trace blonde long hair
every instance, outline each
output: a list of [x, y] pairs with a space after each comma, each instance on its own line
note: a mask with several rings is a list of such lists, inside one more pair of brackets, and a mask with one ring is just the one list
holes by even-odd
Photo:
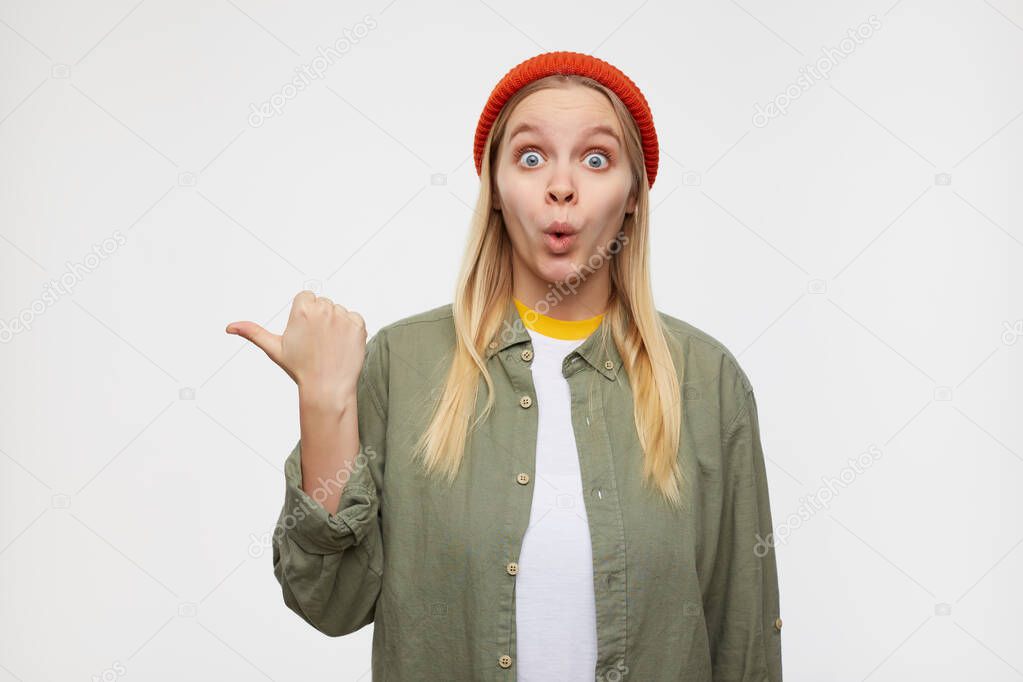
[[[647, 485], [659, 492], [672, 507], [682, 505], [681, 489], [687, 484], [677, 458], [682, 422], [680, 391], [682, 367], [676, 368], [668, 346], [670, 338], [654, 305], [649, 274], [649, 187], [643, 159], [640, 134], [627, 108], [613, 92], [588, 77], [560, 74], [533, 81], [516, 92], [498, 115], [484, 147], [480, 189], [458, 278], [453, 305], [456, 345], [445, 384], [429, 425], [416, 442], [414, 452], [430, 474], [440, 472], [450, 483], [457, 475], [469, 434], [489, 413], [494, 403], [494, 384], [486, 366], [486, 345], [497, 335], [512, 294], [512, 246], [500, 211], [494, 210], [492, 180], [506, 123], [518, 102], [539, 89], [579, 84], [600, 91], [609, 99], [625, 133], [624, 143], [637, 201], [635, 211], [625, 217], [620, 233], [624, 245], [608, 262], [612, 293], [604, 319], [621, 357], [633, 395], [635, 425], [644, 454], [643, 477]], [[478, 419], [469, 424], [477, 402], [481, 375], [487, 385], [488, 399]]]

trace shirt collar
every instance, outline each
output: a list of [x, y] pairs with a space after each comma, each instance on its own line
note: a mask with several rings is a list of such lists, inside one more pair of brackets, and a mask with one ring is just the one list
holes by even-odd
[[520, 300], [513, 298], [518, 309], [520, 315], [529, 330], [554, 339], [573, 341], [581, 341], [585, 339], [597, 329], [604, 314], [597, 315], [584, 320], [562, 320], [548, 316], [530, 308]]
[[[609, 317], [605, 314], [596, 330], [566, 357], [566, 362], [570, 362], [573, 356], [579, 356], [609, 380], [615, 380], [623, 362], [611, 335]], [[495, 337], [490, 341], [486, 349], [486, 359], [510, 347], [525, 343], [532, 346], [532, 339], [523, 321], [513, 298], [509, 297], [502, 322]], [[605, 348], [601, 342], [601, 337], [606, 332], [609, 339]]]

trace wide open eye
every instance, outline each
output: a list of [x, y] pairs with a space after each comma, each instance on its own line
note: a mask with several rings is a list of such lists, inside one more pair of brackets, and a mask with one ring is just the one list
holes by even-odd
[[[588, 166], [595, 169], [601, 169], [607, 167], [610, 163], [610, 156], [604, 152], [596, 151], [592, 151], [587, 155], [586, 160]], [[603, 157], [604, 161], [601, 166], [599, 159], [595, 162], [592, 160], [596, 157]]]
[[525, 148], [517, 152], [518, 161], [521, 166], [523, 160], [527, 160], [525, 164], [527, 168], [535, 168], [542, 162], [542, 158], [536, 150], [528, 148]]

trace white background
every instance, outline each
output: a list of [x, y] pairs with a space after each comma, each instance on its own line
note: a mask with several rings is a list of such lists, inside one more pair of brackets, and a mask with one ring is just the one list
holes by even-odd
[[[540, 51], [575, 50], [603, 57], [632, 77], [651, 103], [662, 159], [652, 194], [653, 272], [658, 307], [720, 338], [739, 358], [757, 392], [776, 529], [789, 527], [779, 551], [785, 680], [1018, 680], [1022, 677], [1023, 433], [1023, 276], [1023, 7], [1008, 0], [842, 2], [431, 2], [274, 3], [256, 0], [78, 2], [0, 2], [0, 614], [0, 680], [369, 680], [371, 626], [340, 640], [322, 636], [285, 608], [273, 573], [268, 538], [283, 499], [282, 463], [298, 436], [297, 393], [290, 379], [255, 347], [223, 330], [228, 321], [251, 318], [280, 333], [294, 293], [309, 287], [364, 315], [372, 333], [385, 323], [449, 302], [478, 186], [471, 155], [474, 128], [489, 91], [509, 68]], [[789, 102], [787, 113], [755, 126], [752, 114], [798, 81], [801, 72], [862, 25], [873, 33]], [[345, 53], [276, 113], [254, 126], [249, 114], [346, 33], [355, 37]], [[873, 449], [880, 456], [806, 519], [792, 517], [854, 458]], [[64, 275], [74, 286], [52, 297], [45, 291]]]

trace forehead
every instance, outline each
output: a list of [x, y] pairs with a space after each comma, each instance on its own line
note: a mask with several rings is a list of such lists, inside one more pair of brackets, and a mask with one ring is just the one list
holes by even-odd
[[509, 138], [524, 127], [528, 127], [537, 132], [560, 136], [588, 131], [595, 127], [608, 127], [619, 139], [622, 133], [620, 124], [612, 106], [604, 94], [588, 87], [577, 85], [566, 87], [546, 88], [532, 93], [521, 100], [509, 117], [505, 133]]

